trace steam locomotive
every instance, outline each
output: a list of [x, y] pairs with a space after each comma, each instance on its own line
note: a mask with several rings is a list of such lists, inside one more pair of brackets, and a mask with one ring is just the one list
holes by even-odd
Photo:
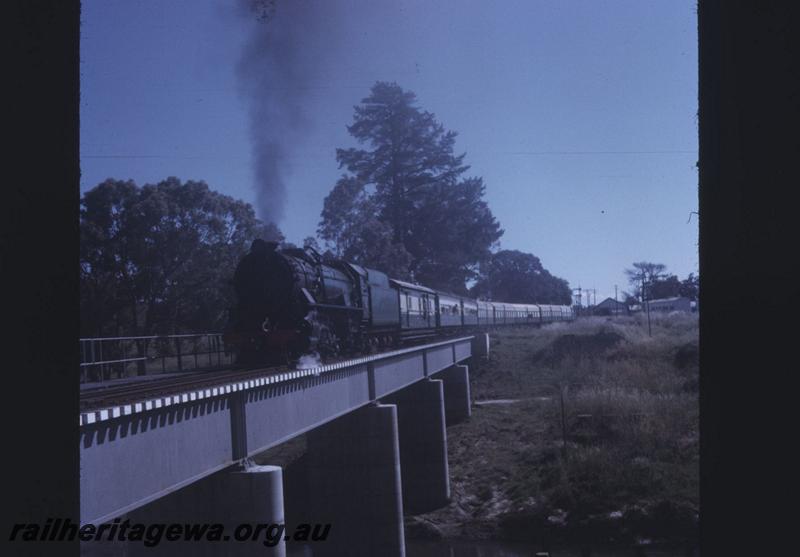
[[224, 339], [226, 350], [234, 350], [239, 364], [288, 363], [303, 354], [316, 353], [323, 357], [331, 355], [373, 351], [446, 334], [458, 334], [491, 326], [545, 323], [574, 320], [571, 306], [532, 304], [516, 304], [475, 300], [391, 278], [385, 273], [341, 260], [324, 259], [312, 249], [277, 249], [277, 243], [254, 240], [250, 251], [238, 265], [234, 276], [237, 304], [232, 310]]

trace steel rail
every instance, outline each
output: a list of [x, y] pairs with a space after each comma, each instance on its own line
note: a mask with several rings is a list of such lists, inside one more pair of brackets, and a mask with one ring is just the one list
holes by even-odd
[[[90, 411], [116, 404], [123, 404], [149, 396], [168, 395], [195, 387], [205, 388], [219, 384], [239, 380], [245, 380], [255, 377], [267, 376], [292, 371], [306, 371], [304, 370], [291, 370], [285, 365], [258, 368], [210, 370], [184, 372], [179, 376], [173, 376], [162, 378], [152, 378], [153, 376], [142, 376], [144, 381], [134, 381], [117, 385], [107, 386], [103, 383], [97, 383], [96, 387], [85, 388], [81, 391], [79, 406], [82, 411]], [[320, 364], [319, 368], [355, 361], [351, 356]], [[374, 357], [399, 351], [395, 350], [376, 353], [368, 356]], [[418, 348], [418, 344], [404, 350]]]
[[[111, 418], [160, 407], [212, 397], [235, 391], [246, 390], [267, 384], [286, 383], [310, 376], [318, 376], [324, 373], [362, 365], [411, 353], [424, 351], [441, 346], [472, 340], [472, 336], [465, 337], [452, 337], [444, 341], [428, 344], [423, 344], [401, 349], [324, 364], [318, 367], [300, 370], [289, 370], [277, 368], [265, 368], [253, 370], [233, 370], [227, 373], [211, 372], [203, 372], [177, 378], [172, 383], [169, 379], [149, 381], [145, 384], [135, 383], [112, 388], [115, 393], [104, 392], [102, 388], [94, 389], [81, 395], [81, 411], [80, 424], [85, 425]], [[206, 380], [198, 379], [196, 375], [214, 375]]]
[[153, 379], [109, 387], [99, 387], [85, 390], [81, 392], [79, 405], [81, 410], [86, 412], [117, 404], [124, 404], [139, 400], [143, 397], [165, 396], [181, 392], [191, 388], [205, 388], [230, 381], [243, 380], [278, 373], [286, 370], [286, 366], [274, 366], [276, 367], [242, 370], [207, 371], [184, 374], [180, 377], [172, 377], [160, 379]]

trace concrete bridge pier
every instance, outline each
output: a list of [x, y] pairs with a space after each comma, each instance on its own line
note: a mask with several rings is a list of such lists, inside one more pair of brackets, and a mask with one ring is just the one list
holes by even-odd
[[328, 555], [405, 557], [405, 550], [397, 409], [395, 405], [372, 404], [345, 415], [308, 433], [307, 440], [308, 476], [311, 512], [309, 522], [331, 524], [327, 541], [314, 543], [313, 550], [315, 557]]
[[412, 385], [386, 398], [386, 402], [396, 404], [398, 417], [400, 456], [403, 496], [403, 507], [407, 514], [417, 514], [431, 511], [447, 505], [450, 499], [449, 473], [445, 419], [444, 387], [441, 380], [428, 379]]
[[488, 359], [490, 351], [490, 338], [488, 333], [475, 333], [472, 341], [471, 352], [473, 357], [484, 359]]
[[443, 380], [444, 392], [445, 412], [446, 422], [447, 426], [464, 421], [471, 416], [471, 401], [468, 366], [464, 365], [453, 365], [436, 374], [436, 378]]
[[[254, 556], [285, 557], [286, 551], [283, 531], [277, 527], [267, 529], [267, 525], [284, 525], [284, 513], [282, 470], [279, 466], [262, 466], [247, 464], [219, 472], [166, 496], [128, 514], [126, 518], [133, 524], [140, 523], [151, 529], [155, 524], [206, 525], [220, 524], [224, 526], [223, 536], [228, 536], [229, 540], [209, 541], [167, 541], [167, 530], [162, 534], [160, 542], [153, 547], [147, 547], [141, 542], [128, 542], [125, 548], [129, 556], [224, 556], [229, 557]], [[258, 532], [259, 525], [264, 525]]]

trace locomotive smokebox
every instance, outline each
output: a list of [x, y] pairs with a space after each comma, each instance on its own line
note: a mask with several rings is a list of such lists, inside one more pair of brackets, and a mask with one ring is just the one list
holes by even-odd
[[[257, 239], [252, 242], [250, 250], [237, 266], [233, 280], [237, 301], [231, 316], [230, 334], [225, 338], [236, 347], [238, 363], [268, 363], [272, 360], [286, 360], [288, 353], [303, 349], [300, 333], [307, 327], [301, 321], [308, 312], [304, 302], [298, 299], [296, 286], [297, 278], [291, 262], [277, 250], [278, 243]], [[279, 357], [266, 358], [270, 355]]]

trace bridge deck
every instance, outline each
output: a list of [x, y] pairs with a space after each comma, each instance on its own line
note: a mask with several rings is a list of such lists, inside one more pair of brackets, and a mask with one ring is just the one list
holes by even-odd
[[317, 368], [274, 373], [198, 388], [190, 388], [181, 392], [85, 412], [80, 415], [81, 521], [85, 523], [111, 519], [241, 460], [270, 448], [447, 368], [470, 357], [472, 337], [462, 337], [321, 366]]

